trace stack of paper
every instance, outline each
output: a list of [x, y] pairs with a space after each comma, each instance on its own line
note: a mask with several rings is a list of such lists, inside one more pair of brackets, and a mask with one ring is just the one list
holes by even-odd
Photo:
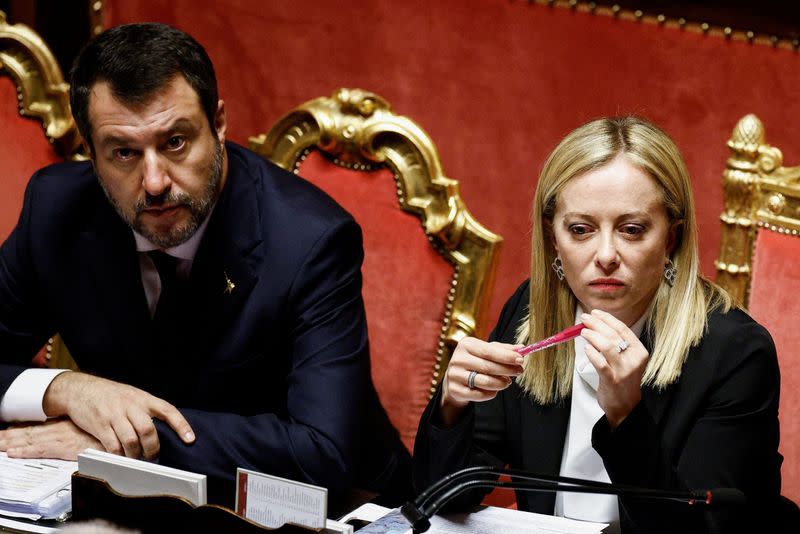
[[16, 459], [8, 458], [5, 453], [0, 453], [0, 514], [10, 516], [36, 520], [42, 518], [57, 518], [71, 509], [71, 495], [70, 491], [71, 475], [77, 468], [77, 463], [59, 460]]
[[185, 498], [198, 507], [207, 503], [207, 487], [206, 476], [191, 472], [167, 467], [157, 464], [116, 455], [91, 449], [87, 449], [78, 456], [78, 470], [81, 474], [105, 480], [111, 488], [119, 493], [130, 496], [171, 495]]

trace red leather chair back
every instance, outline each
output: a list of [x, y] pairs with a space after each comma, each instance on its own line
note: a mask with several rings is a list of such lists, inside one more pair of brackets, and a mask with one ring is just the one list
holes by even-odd
[[318, 185], [350, 212], [360, 224], [364, 237], [363, 292], [368, 321], [373, 379], [382, 403], [409, 450], [412, 446], [420, 416], [445, 369], [454, 346], [464, 335], [477, 335], [492, 279], [500, 239], [473, 220], [458, 193], [458, 183], [443, 175], [433, 144], [424, 132], [409, 119], [395, 115], [381, 98], [365, 91], [341, 89], [330, 98], [321, 98], [305, 103], [281, 119], [268, 134], [251, 139], [251, 148]]

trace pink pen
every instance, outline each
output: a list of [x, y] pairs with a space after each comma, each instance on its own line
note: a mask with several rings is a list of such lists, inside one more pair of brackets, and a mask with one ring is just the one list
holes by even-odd
[[580, 335], [581, 332], [585, 327], [581, 322], [560, 332], [552, 336], [532, 344], [515, 350], [522, 356], [524, 356], [533, 352], [539, 351], [551, 346], [571, 340]]

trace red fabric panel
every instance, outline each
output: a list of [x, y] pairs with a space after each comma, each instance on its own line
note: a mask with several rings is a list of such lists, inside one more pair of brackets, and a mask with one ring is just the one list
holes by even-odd
[[800, 289], [800, 238], [763, 229], [757, 234], [753, 263], [749, 302], [749, 311], [752, 317], [767, 328], [775, 341], [781, 370], [781, 388], [780, 411], [781, 439], [780, 452], [785, 456], [782, 468], [782, 493], [796, 502], [800, 502], [800, 416], [797, 409], [800, 404], [800, 331], [796, 324], [800, 314], [800, 300], [797, 295]]
[[417, 217], [399, 209], [394, 178], [388, 168], [369, 173], [345, 169], [330, 162], [314, 150], [300, 166], [300, 174], [326, 191], [354, 216], [362, 228], [364, 239], [363, 292], [368, 321], [373, 379], [382, 402], [407, 447], [411, 450], [420, 415], [427, 403], [438, 341], [453, 270], [452, 266], [431, 247]]
[[230, 0], [222, 4], [211, 0], [174, 0], [167, 2], [106, 0], [107, 24], [151, 20], [166, 22], [188, 30], [205, 45], [216, 66], [229, 116], [229, 136], [240, 142], [267, 129], [296, 104], [330, 94], [338, 87], [362, 87], [384, 96], [398, 112], [416, 120], [435, 140], [447, 175], [460, 180], [462, 196], [477, 219], [506, 239], [488, 317], [493, 324], [503, 303], [528, 273], [530, 204], [538, 172], [547, 154], [571, 128], [601, 115], [635, 112], [656, 121], [678, 141], [694, 180], [699, 209], [702, 269], [714, 279], [713, 260], [718, 256], [722, 202], [721, 174], [728, 153], [725, 143], [738, 119], [752, 111], [764, 121], [771, 144], [793, 147], [800, 136], [800, 121], [785, 118], [800, 116], [800, 55], [792, 51], [643, 23], [511, 0], [467, 2], [460, 0], [351, 0], [347, 2]]
[[10, 77], [0, 75], [0, 130], [3, 134], [0, 143], [0, 162], [2, 162], [2, 174], [0, 186], [0, 242], [4, 241], [16, 224], [20, 213], [25, 188], [31, 175], [39, 168], [60, 160], [54, 149], [49, 143], [39, 120], [21, 117], [18, 112], [16, 87]]

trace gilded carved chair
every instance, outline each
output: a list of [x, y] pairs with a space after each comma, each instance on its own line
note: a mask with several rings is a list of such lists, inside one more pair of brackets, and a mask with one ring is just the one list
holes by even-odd
[[[69, 108], [69, 88], [55, 59], [45, 43], [33, 30], [22, 24], [9, 25], [4, 12], [0, 11], [0, 130], [3, 134], [0, 140], [0, 160], [2, 167], [0, 178], [0, 243], [6, 238], [15, 225], [21, 209], [24, 190], [30, 176], [40, 167], [63, 160], [79, 158], [80, 138]], [[54, 336], [34, 359], [34, 363], [41, 366], [62, 367], [74, 367], [71, 357], [58, 336]]]
[[460, 196], [458, 182], [445, 176], [432, 141], [416, 123], [392, 112], [388, 103], [376, 94], [356, 89], [339, 89], [331, 97], [312, 100], [287, 113], [268, 133], [250, 139], [250, 148], [284, 168], [293, 171], [325, 190], [356, 218], [364, 234], [363, 294], [368, 318], [373, 377], [380, 399], [407, 448], [411, 449], [421, 413], [441, 379], [455, 345], [462, 337], [479, 334], [484, 310], [491, 289], [501, 238], [481, 226], [471, 215]]
[[780, 452], [785, 456], [782, 468], [782, 495], [800, 503], [800, 416], [796, 413], [800, 400], [800, 329], [796, 325], [800, 310], [800, 167], [785, 167], [780, 149], [766, 144], [764, 126], [755, 115], [747, 115], [738, 122], [728, 143], [731, 153], [724, 174], [724, 210], [722, 214], [722, 236], [720, 256], [716, 263], [718, 283], [729, 291], [752, 316], [769, 330], [775, 342], [781, 371], [781, 395], [779, 413], [781, 432]]

